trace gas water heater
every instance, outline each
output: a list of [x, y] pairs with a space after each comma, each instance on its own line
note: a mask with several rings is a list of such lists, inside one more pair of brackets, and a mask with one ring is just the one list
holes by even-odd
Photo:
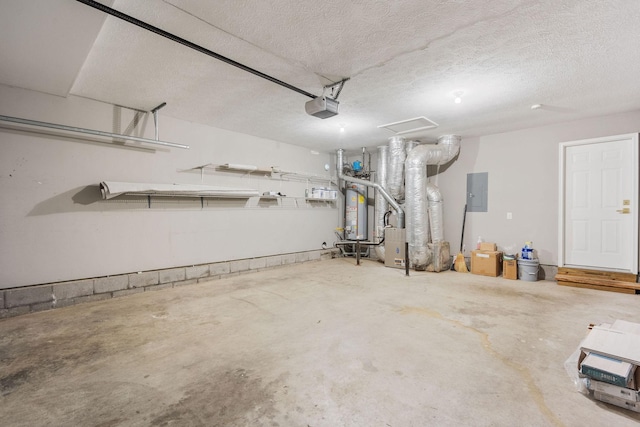
[[367, 221], [368, 217], [367, 202], [367, 192], [368, 188], [364, 184], [347, 183], [345, 194], [345, 240], [368, 240], [368, 230]]

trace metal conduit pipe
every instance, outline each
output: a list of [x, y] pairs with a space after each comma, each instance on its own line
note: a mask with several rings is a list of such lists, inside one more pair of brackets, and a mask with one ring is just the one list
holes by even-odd
[[[385, 200], [380, 191], [375, 191], [375, 201], [374, 242], [380, 243], [384, 238], [385, 216], [389, 208], [389, 203]], [[388, 146], [380, 146], [378, 149], [378, 160], [376, 172], [376, 182], [384, 188], [386, 186], [387, 178]], [[379, 245], [374, 248], [378, 261], [385, 262], [385, 248], [383, 245]]]
[[362, 246], [375, 246], [380, 245], [380, 243], [358, 240], [355, 240], [351, 241], [340, 241], [334, 242], [334, 247], [343, 246], [358, 245], [358, 244]]
[[94, 135], [104, 137], [135, 141], [140, 142], [171, 147], [186, 149], [190, 149], [188, 145], [162, 141], [157, 139], [152, 139], [119, 134], [97, 130], [90, 129], [52, 123], [14, 117], [8, 116], [0, 115], [0, 121], [3, 121], [33, 126], [55, 129], [65, 131], [84, 134]]
[[369, 187], [374, 187], [397, 213], [398, 217], [397, 221], [398, 223], [398, 228], [405, 228], [405, 212], [395, 200], [380, 184], [373, 182], [349, 176], [343, 174], [344, 161], [344, 149], [337, 149], [337, 159], [336, 166], [338, 179], [363, 185]]
[[371, 246], [378, 247], [381, 243], [377, 243], [358, 240], [354, 241], [339, 241], [334, 243], [334, 247], [347, 246], [355, 246], [356, 260], [357, 265], [360, 265], [361, 246], [366, 246], [364, 247]]
[[[461, 137], [456, 135], [446, 135], [439, 138], [437, 145], [420, 145], [411, 150], [405, 164], [406, 174], [406, 192], [405, 207], [407, 211], [407, 225], [406, 230], [409, 247], [409, 256], [411, 264], [416, 270], [425, 270], [431, 261], [431, 254], [428, 249], [429, 237], [428, 197], [429, 197], [426, 165], [442, 165], [448, 163], [459, 153]], [[442, 202], [441, 195], [432, 193], [432, 214], [431, 223], [434, 227], [434, 236], [441, 238], [442, 211], [441, 206]], [[439, 226], [440, 230], [435, 229]]]
[[155, 134], [155, 140], [159, 140], [159, 124], [158, 111], [167, 105], [165, 101], [153, 109], [151, 111], [153, 115], [154, 120]]

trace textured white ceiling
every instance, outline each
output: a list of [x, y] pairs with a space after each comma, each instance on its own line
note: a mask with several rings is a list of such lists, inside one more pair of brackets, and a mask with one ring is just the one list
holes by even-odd
[[[89, 10], [79, 10], [78, 3], [74, 1], [26, 0], [0, 0], [0, 83], [7, 85], [26, 88], [61, 96], [66, 96], [74, 82], [77, 75], [106, 17], [93, 13]], [[114, 0], [107, 0], [103, 4], [110, 5]], [[65, 18], [69, 15], [74, 18], [70, 22]]]
[[[11, 26], [0, 27], [0, 38], [12, 42], [1, 50], [0, 82], [60, 94], [64, 84], [47, 80], [74, 81], [67, 93], [145, 110], [167, 101], [162, 114], [325, 151], [383, 144], [392, 133], [376, 126], [424, 115], [441, 126], [415, 135], [428, 140], [449, 132], [467, 136], [503, 132], [519, 128], [640, 109], [640, 0], [488, 0], [481, 2], [457, 0], [352, 1], [248, 0], [179, 0], [113, 1], [114, 8], [319, 96], [323, 85], [350, 76], [340, 96], [340, 115], [324, 120], [306, 115], [303, 104], [310, 99], [156, 35], [71, 0], [36, 1], [48, 4], [47, 17], [64, 25], [38, 27], [34, 22], [42, 18], [42, 12], [17, 0], [0, 0], [0, 17], [11, 11]], [[40, 65], [54, 58], [61, 63], [77, 63], [79, 55], [87, 57], [79, 72], [76, 65], [54, 70]], [[70, 51], [65, 38], [92, 40], [91, 32], [99, 34], [89, 51], [80, 46]], [[24, 62], [23, 38], [50, 40], [54, 46], [38, 47], [37, 43], [29, 42], [30, 61]], [[12, 80], [20, 71], [31, 76], [22, 83]], [[456, 90], [464, 91], [462, 104], [452, 102]], [[531, 104], [544, 104], [540, 110], [530, 110]]]

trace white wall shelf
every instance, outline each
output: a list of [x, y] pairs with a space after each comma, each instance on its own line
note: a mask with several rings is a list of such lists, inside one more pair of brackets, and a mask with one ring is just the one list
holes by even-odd
[[277, 180], [289, 180], [325, 183], [331, 185], [336, 185], [336, 178], [327, 174], [326, 176], [292, 171], [286, 171], [274, 166], [268, 168], [251, 165], [232, 164], [228, 163], [224, 164], [216, 164], [211, 163], [195, 167], [191, 169], [200, 169], [202, 175], [205, 169], [212, 169], [219, 172], [242, 173], [250, 175], [261, 175], [264, 177]]
[[138, 183], [103, 181], [99, 185], [103, 200], [107, 200], [121, 196], [139, 196], [147, 198], [149, 209], [151, 206], [151, 197], [172, 198], [178, 197], [185, 198], [200, 199], [202, 208], [204, 205], [204, 198], [231, 199], [248, 199], [259, 195], [258, 190], [248, 189], [243, 189], [198, 185]]
[[334, 203], [338, 200], [337, 199], [319, 198], [305, 198], [306, 201], [317, 202], [327, 202]]
[[223, 164], [221, 165], [205, 165], [205, 167], [209, 166], [213, 166], [216, 170], [234, 172], [238, 172], [252, 174], [252, 173], [273, 174], [273, 168], [259, 168], [255, 166], [249, 165], [245, 165]]

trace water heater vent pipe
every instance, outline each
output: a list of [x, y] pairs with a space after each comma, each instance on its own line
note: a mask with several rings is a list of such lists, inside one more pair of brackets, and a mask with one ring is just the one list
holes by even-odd
[[405, 216], [404, 211], [396, 201], [380, 184], [366, 180], [353, 177], [344, 174], [343, 170], [344, 166], [344, 149], [337, 149], [337, 160], [336, 165], [338, 178], [345, 181], [360, 184], [368, 187], [372, 187], [376, 189], [397, 213], [397, 222], [398, 228], [405, 228]]
[[[381, 192], [375, 192], [374, 235], [374, 241], [381, 242], [384, 237], [385, 220], [385, 216], [389, 208], [388, 202], [383, 198]], [[389, 146], [380, 146], [378, 149], [378, 162], [376, 170], [376, 182], [384, 188], [386, 185], [388, 175], [387, 170]], [[379, 245], [374, 248], [378, 261], [385, 262], [385, 246]]]

